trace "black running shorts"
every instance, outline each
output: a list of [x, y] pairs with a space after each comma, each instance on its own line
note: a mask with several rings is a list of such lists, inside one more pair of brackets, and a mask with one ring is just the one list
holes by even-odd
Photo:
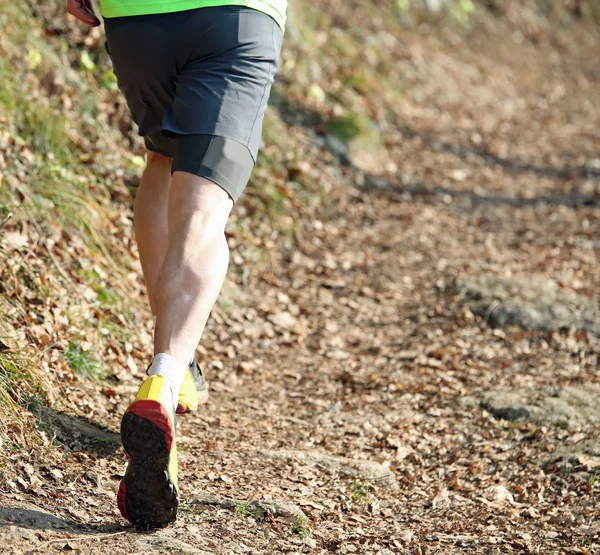
[[119, 85], [149, 150], [173, 158], [172, 171], [186, 171], [218, 183], [236, 202], [245, 187], [255, 163], [260, 144], [263, 118], [280, 55], [282, 31], [274, 20], [262, 12], [239, 6], [201, 8], [182, 12], [105, 19], [107, 44]]

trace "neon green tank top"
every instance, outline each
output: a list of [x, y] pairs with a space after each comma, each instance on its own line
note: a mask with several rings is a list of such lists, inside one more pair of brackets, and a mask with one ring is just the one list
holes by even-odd
[[108, 18], [176, 12], [199, 8], [229, 5], [244, 6], [260, 11], [272, 17], [282, 29], [284, 29], [286, 14], [287, 0], [100, 0], [100, 10], [103, 17]]

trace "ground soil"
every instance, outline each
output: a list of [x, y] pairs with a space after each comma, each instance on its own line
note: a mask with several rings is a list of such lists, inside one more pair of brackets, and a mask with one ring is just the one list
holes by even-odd
[[[600, 490], [595, 478], [600, 469], [599, 348], [597, 315], [600, 241], [600, 76], [597, 59], [570, 45], [491, 38], [482, 33], [441, 45], [408, 33], [401, 44], [406, 53], [406, 96], [395, 123], [385, 131], [387, 170], [378, 174], [332, 152], [319, 133], [302, 126], [281, 108], [282, 126], [310, 166], [294, 169], [324, 189], [315, 211], [289, 214], [299, 223], [288, 239], [271, 241], [267, 260], [252, 265], [242, 281], [237, 278], [248, 263], [232, 257], [232, 272], [200, 353], [211, 386], [210, 402], [195, 414], [179, 418], [181, 509], [175, 526], [142, 534], [128, 527], [116, 509], [116, 490], [126, 462], [117, 436], [119, 420], [141, 381], [145, 361], [140, 358], [138, 374], [116, 384], [84, 385], [70, 392], [75, 409], [46, 410], [45, 422], [63, 448], [61, 458], [24, 466], [19, 479], [0, 494], [0, 539], [5, 553], [204, 553], [225, 554], [310, 553], [411, 554], [600, 553]], [[562, 326], [527, 328], [527, 322], [489, 317], [508, 299], [533, 311], [543, 301], [548, 279], [563, 293], [559, 303], [583, 314]], [[582, 416], [564, 419], [539, 416], [551, 399], [561, 399]], [[468, 283], [492, 284], [476, 296]], [[533, 294], [518, 295], [524, 279]], [[503, 294], [490, 291], [501, 280]]]

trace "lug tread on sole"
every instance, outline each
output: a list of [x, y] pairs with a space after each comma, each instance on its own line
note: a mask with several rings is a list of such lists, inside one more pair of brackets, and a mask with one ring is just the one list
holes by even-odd
[[171, 439], [162, 427], [148, 419], [127, 411], [121, 422], [121, 435], [123, 446], [129, 458], [129, 464], [119, 489], [118, 504], [123, 516], [139, 528], [158, 528], [166, 526], [175, 521], [179, 502], [178, 491], [169, 474], [169, 450]]

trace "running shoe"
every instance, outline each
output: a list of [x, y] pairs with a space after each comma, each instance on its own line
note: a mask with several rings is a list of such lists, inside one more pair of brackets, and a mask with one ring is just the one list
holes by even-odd
[[194, 358], [189, 364], [179, 391], [178, 404], [176, 412], [179, 414], [196, 411], [199, 406], [207, 402], [209, 394], [206, 379], [197, 361]]
[[162, 528], [175, 521], [179, 502], [177, 477], [176, 416], [172, 407], [172, 394], [163, 376], [154, 375], [147, 378], [141, 386], [134, 400], [125, 413], [121, 422], [121, 436], [124, 449], [129, 459], [125, 475], [120, 484], [117, 500], [121, 514], [138, 528]]

